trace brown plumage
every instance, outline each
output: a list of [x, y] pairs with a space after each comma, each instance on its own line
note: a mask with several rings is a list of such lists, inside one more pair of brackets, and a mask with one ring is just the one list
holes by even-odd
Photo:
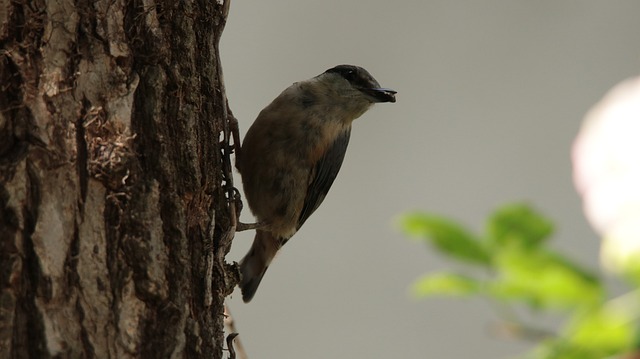
[[240, 263], [242, 277], [240, 285], [245, 303], [252, 299], [263, 276], [276, 253], [296, 232], [323, 201], [342, 164], [350, 136], [352, 121], [362, 115], [374, 102], [395, 102], [395, 91], [381, 88], [376, 80], [363, 68], [349, 65], [339, 65], [311, 79], [295, 83], [285, 90], [263, 110], [248, 131], [242, 143], [242, 156], [238, 160], [237, 166], [242, 176], [245, 196], [251, 210], [260, 222], [267, 223], [256, 234], [252, 247]]

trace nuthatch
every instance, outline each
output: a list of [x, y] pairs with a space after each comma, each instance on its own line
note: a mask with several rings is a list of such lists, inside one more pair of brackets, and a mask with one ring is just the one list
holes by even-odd
[[237, 167], [242, 176], [245, 196], [251, 210], [263, 226], [257, 229], [252, 247], [240, 263], [241, 277], [240, 285], [244, 302], [249, 302], [253, 297], [259, 284], [276, 253], [298, 230], [323, 201], [336, 177], [344, 158], [350, 136], [352, 121], [362, 115], [376, 102], [395, 102], [396, 91], [379, 87], [379, 83], [363, 68], [350, 65], [338, 65], [313, 78], [295, 83], [286, 89], [261, 112], [245, 136], [241, 149], [241, 155], [237, 160]]

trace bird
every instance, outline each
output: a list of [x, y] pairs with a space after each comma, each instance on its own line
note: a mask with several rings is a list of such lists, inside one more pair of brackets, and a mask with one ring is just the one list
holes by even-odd
[[371, 74], [362, 67], [351, 65], [338, 65], [312, 78], [292, 84], [263, 109], [248, 130], [242, 142], [240, 155], [236, 159], [236, 166], [241, 176], [246, 201], [259, 224], [251, 247], [239, 264], [241, 277], [239, 285], [245, 303], [251, 301], [267, 269], [278, 251], [296, 233], [323, 201], [334, 181], [343, 162], [350, 137], [352, 122], [366, 112], [375, 103], [396, 102], [396, 91], [381, 87]]

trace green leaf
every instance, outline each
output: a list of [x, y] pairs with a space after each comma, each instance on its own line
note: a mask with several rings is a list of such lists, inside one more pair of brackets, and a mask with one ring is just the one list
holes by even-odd
[[480, 290], [481, 283], [475, 279], [468, 277], [452, 273], [437, 273], [423, 276], [416, 281], [412, 286], [411, 291], [416, 297], [420, 298], [437, 295], [462, 296], [468, 295], [476, 293]]
[[538, 345], [532, 352], [528, 354], [525, 358], [530, 359], [601, 359], [604, 357], [601, 352], [596, 352], [583, 348], [573, 346], [566, 342], [565, 337], [552, 340], [547, 340]]
[[568, 324], [559, 337], [544, 342], [535, 349], [528, 358], [537, 359], [590, 359], [613, 358], [628, 358], [622, 354], [637, 351], [638, 319], [640, 312], [640, 292], [634, 290], [596, 307], [574, 313]]
[[553, 230], [553, 226], [552, 222], [537, 212], [528, 205], [519, 203], [502, 206], [489, 218], [487, 230], [489, 241], [496, 247], [500, 247], [517, 243], [526, 246], [538, 246], [552, 234]]
[[523, 301], [532, 307], [537, 308], [564, 309], [572, 310], [597, 305], [602, 300], [602, 289], [600, 283], [596, 277], [559, 255], [541, 250], [532, 250], [512, 247], [505, 249], [495, 256], [495, 267], [498, 273], [497, 279], [491, 283], [491, 295], [499, 299]]
[[633, 322], [626, 314], [613, 310], [609, 310], [605, 307], [598, 310], [586, 313], [570, 324], [567, 335], [572, 346], [578, 347], [593, 353], [600, 353], [601, 357], [606, 357], [612, 355], [621, 353], [632, 349], [635, 337], [635, 332]]
[[490, 256], [487, 250], [479, 239], [478, 239], [461, 226], [447, 219], [433, 215], [418, 212], [406, 214], [400, 218], [400, 226], [407, 235], [427, 240], [440, 252], [454, 259], [475, 264], [490, 265]]

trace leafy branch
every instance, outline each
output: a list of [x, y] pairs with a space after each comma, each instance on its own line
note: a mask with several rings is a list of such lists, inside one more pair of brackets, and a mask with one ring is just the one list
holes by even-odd
[[[602, 281], [596, 274], [563, 254], [550, 248], [549, 241], [554, 229], [551, 221], [526, 204], [518, 203], [506, 205], [498, 209], [488, 218], [484, 233], [474, 233], [451, 219], [421, 212], [405, 213], [400, 220], [400, 226], [406, 235], [424, 242], [452, 261], [466, 264], [472, 270], [464, 272], [438, 272], [424, 275], [413, 284], [412, 291], [417, 297], [448, 296], [460, 297], [483, 296], [503, 309], [497, 312], [504, 323], [502, 329], [512, 335], [538, 342], [538, 346], [524, 357], [534, 359], [592, 359], [613, 357], [632, 352], [638, 348], [640, 337], [638, 322], [640, 315], [640, 289], [636, 288], [622, 296], [608, 300]], [[539, 328], [518, 318], [513, 309], [522, 307], [538, 314], [553, 313], [562, 315], [565, 319], [562, 327], [552, 331]]]

